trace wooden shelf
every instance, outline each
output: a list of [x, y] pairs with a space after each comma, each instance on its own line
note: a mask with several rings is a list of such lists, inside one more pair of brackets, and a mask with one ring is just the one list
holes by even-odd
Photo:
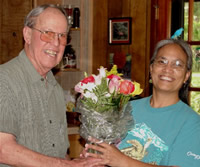
[[74, 68], [65, 68], [67, 69], [62, 69], [59, 71], [64, 72], [75, 72], [80, 71], [80, 69]]
[[70, 31], [80, 31], [80, 28], [72, 28], [74, 27], [70, 28]]

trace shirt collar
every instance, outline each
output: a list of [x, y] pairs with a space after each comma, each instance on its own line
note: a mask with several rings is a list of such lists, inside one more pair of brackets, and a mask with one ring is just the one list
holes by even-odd
[[[26, 71], [28, 73], [29, 77], [29, 78], [32, 82], [33, 83], [40, 81], [38, 80], [43, 80], [44, 78], [38, 73], [33, 65], [29, 59], [26, 55], [25, 50], [24, 52], [24, 48], [20, 53], [19, 56], [19, 60], [22, 65], [23, 63], [24, 71]], [[57, 83], [57, 82], [52, 72], [53, 71], [49, 71], [47, 74], [46, 81], [51, 84], [55, 86]]]

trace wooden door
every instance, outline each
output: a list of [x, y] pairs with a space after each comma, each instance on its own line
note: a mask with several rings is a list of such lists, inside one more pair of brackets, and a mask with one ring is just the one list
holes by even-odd
[[151, 0], [151, 32], [150, 52], [151, 56], [152, 56], [154, 48], [157, 42], [163, 39], [169, 38], [170, 37], [171, 23], [171, 0]]
[[1, 5], [0, 10], [0, 60], [0, 64], [4, 63], [11, 59], [19, 54], [23, 47], [23, 36], [22, 31], [24, 22], [24, 18], [32, 8], [32, 0], [0, 0]]

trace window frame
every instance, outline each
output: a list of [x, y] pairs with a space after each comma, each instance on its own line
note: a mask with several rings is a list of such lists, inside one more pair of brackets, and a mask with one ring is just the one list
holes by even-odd
[[[189, 13], [188, 24], [188, 39], [185, 41], [192, 46], [195, 45], [200, 45], [200, 41], [194, 41], [192, 40], [193, 34], [193, 19], [194, 9], [194, 5], [195, 1], [193, 0], [187, 0], [189, 1], [184, 1], [184, 3], [187, 2], [189, 3], [189, 9], [188, 13], [189, 11], [188, 15]], [[189, 91], [189, 103], [191, 103], [191, 92], [200, 92], [200, 87], [192, 87], [190, 84]]]

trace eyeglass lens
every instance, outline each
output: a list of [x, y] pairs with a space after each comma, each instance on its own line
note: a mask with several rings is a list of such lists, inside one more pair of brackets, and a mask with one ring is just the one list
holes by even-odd
[[176, 60], [169, 62], [169, 60], [161, 58], [159, 58], [155, 60], [155, 64], [161, 67], [165, 67], [166, 66], [170, 63], [170, 67], [172, 67], [174, 69], [179, 70], [183, 70], [185, 68], [185, 64], [180, 60]]
[[[41, 39], [42, 40], [46, 42], [50, 42], [55, 39], [56, 33], [55, 32], [47, 31], [43, 32], [42, 32], [40, 37]], [[67, 34], [62, 33], [64, 34], [58, 34], [57, 32], [58, 36], [59, 39], [60, 43], [60, 44], [65, 45], [66, 45], [67, 41]]]

